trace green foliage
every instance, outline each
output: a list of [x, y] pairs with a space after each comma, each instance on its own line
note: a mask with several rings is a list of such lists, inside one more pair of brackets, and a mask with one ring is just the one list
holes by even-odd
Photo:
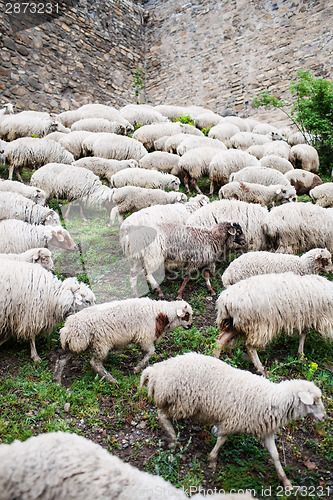
[[135, 96], [138, 97], [140, 93], [140, 91], [144, 89], [145, 87], [145, 73], [143, 69], [138, 67], [137, 67], [133, 75], [132, 85], [135, 90]]
[[317, 150], [320, 156], [321, 172], [325, 174], [329, 174], [331, 167], [331, 159], [333, 151], [333, 82], [322, 78], [317, 78], [310, 72], [301, 69], [297, 71], [297, 80], [292, 80], [289, 87], [292, 97], [292, 103], [281, 99], [273, 95], [268, 91], [261, 92], [259, 96], [254, 99], [254, 107], [265, 106], [279, 108], [285, 113], [303, 134], [308, 142], [312, 144]]
[[194, 126], [194, 121], [190, 115], [189, 114], [185, 115], [182, 114], [173, 120], [173, 122], [179, 122], [184, 124], [188, 124]]
[[207, 128], [202, 128], [201, 130], [203, 134], [207, 137], [211, 128], [211, 127]]

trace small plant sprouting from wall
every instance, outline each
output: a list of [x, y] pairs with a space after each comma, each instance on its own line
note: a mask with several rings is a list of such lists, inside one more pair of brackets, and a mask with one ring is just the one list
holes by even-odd
[[135, 95], [137, 99], [138, 104], [139, 100], [140, 92], [144, 90], [145, 88], [145, 73], [143, 69], [138, 67], [137, 67], [133, 75], [132, 85], [135, 90]]

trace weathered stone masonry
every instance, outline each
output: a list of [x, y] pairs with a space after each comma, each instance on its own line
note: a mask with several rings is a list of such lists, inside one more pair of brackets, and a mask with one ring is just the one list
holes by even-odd
[[120, 106], [134, 101], [133, 74], [137, 67], [144, 67], [146, 74], [145, 100], [151, 103], [194, 104], [206, 106], [220, 112], [227, 108], [237, 112], [251, 113], [252, 96], [268, 87], [279, 95], [284, 95], [296, 69], [302, 67], [312, 70], [318, 76], [333, 78], [333, 0], [80, 0], [42, 0], [60, 5], [59, 14], [54, 11], [51, 15], [31, 14], [22, 16], [5, 14], [6, 1], [0, 0], [0, 49], [1, 53], [0, 76], [0, 94], [3, 101], [15, 101], [19, 109], [44, 109], [59, 111], [77, 107], [88, 102], [98, 102]]

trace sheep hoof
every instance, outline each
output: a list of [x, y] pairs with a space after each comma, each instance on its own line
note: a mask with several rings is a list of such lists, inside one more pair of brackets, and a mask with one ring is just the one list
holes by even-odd
[[33, 356], [32, 357], [33, 361], [36, 363], [41, 363], [42, 361], [42, 359], [37, 355]]
[[221, 351], [219, 349], [215, 349], [213, 352], [213, 356], [217, 358], [221, 357], [220, 356]]
[[217, 464], [217, 460], [215, 459], [209, 459], [209, 468], [210, 468], [214, 471], [216, 470]]
[[141, 367], [139, 366], [138, 366], [134, 368], [133, 372], [136, 374], [137, 374], [141, 371]]
[[184, 300], [182, 298], [182, 294], [178, 295], [177, 293], [176, 300]]

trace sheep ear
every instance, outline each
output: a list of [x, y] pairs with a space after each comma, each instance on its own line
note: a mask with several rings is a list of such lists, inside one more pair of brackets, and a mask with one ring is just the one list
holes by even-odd
[[320, 255], [322, 254], [318, 254], [315, 256], [315, 260], [320, 260], [322, 256]]
[[185, 316], [186, 312], [185, 312], [181, 309], [177, 309], [177, 316], [181, 318], [183, 318]]
[[236, 236], [236, 228], [232, 226], [233, 227], [231, 227], [228, 229], [228, 233], [234, 236], [235, 234]]
[[40, 256], [39, 252], [35, 253], [32, 257], [32, 259], [34, 262], [38, 260]]
[[81, 305], [82, 303], [82, 296], [80, 294], [76, 294], [75, 298], [75, 302], [77, 305]]
[[299, 392], [298, 395], [300, 399], [304, 404], [308, 405], [312, 405], [314, 402], [314, 400], [313, 395], [308, 392]]
[[281, 188], [277, 188], [275, 192], [276, 194], [280, 194], [281, 192]]

